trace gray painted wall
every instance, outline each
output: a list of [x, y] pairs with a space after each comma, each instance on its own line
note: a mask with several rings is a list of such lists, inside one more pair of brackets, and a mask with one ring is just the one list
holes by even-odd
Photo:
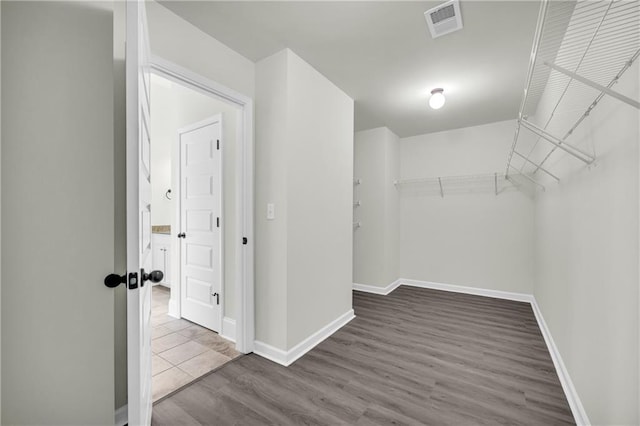
[[146, 2], [149, 23], [150, 41], [152, 53], [177, 64], [249, 97], [254, 97], [255, 75], [255, 64], [202, 31], [154, 1]]
[[[1, 101], [0, 104], [0, 242], [1, 240], [1, 204], [2, 206], [1, 197], [1, 156], [2, 146], [1, 142], [2, 138], [1, 125], [1, 121], [2, 116], [1, 111]], [[1, 322], [2, 315], [1, 312], [1, 279], [2, 275], [1, 270], [1, 261], [0, 263], [0, 366], [2, 364], [1, 360], [2, 346], [1, 329], [2, 331]], [[1, 15], [2, 8], [2, 4], [0, 1], [0, 100], [1, 98], [1, 79], [2, 81], [1, 74], [2, 67], [1, 64], [1, 33], [2, 35], [1, 24], [2, 20]], [[1, 422], [2, 404], [1, 383], [2, 383], [1, 366], [0, 369], [0, 424]], [[0, 260], [1, 258], [1, 243], [0, 245]]]
[[[287, 279], [288, 329], [287, 343], [289, 349], [352, 309], [352, 230], [354, 103], [345, 93], [290, 50], [287, 63], [288, 99], [288, 145], [285, 154], [287, 161], [287, 203], [288, 251]], [[265, 207], [257, 205], [258, 217]]]
[[[351, 309], [352, 251], [351, 228], [352, 212], [353, 140], [353, 101], [338, 88], [289, 50], [285, 50], [257, 63], [256, 85], [256, 339], [283, 350], [288, 350]], [[266, 203], [275, 203], [275, 220], [266, 220]]]
[[361, 180], [361, 184], [354, 186], [354, 200], [360, 201], [361, 205], [353, 208], [354, 222], [361, 222], [361, 227], [353, 231], [354, 252], [353, 261], [353, 283], [384, 287], [396, 281], [399, 277], [399, 233], [400, 229], [399, 218], [399, 194], [393, 182], [399, 178], [399, 154], [400, 146], [398, 137], [385, 127], [362, 131], [355, 133], [355, 146], [354, 177]]
[[[560, 185], [548, 184], [547, 191], [538, 195], [535, 207], [536, 233], [535, 245], [536, 263], [535, 296], [591, 422], [595, 424], [635, 424], [639, 423], [639, 326], [639, 161], [640, 121], [637, 109], [606, 96], [569, 140], [577, 146], [597, 153], [597, 164], [589, 168], [567, 154], [551, 157], [548, 166], [562, 178]], [[613, 89], [634, 99], [640, 99], [640, 80], [639, 65], [637, 61]], [[543, 96], [537, 115], [553, 107], [555, 103]], [[564, 123], [568, 128], [572, 123]]]
[[[255, 278], [255, 328], [256, 340], [262, 341], [278, 348], [287, 349], [287, 242], [288, 200], [286, 191], [287, 179], [287, 168], [286, 149], [288, 112], [287, 95], [287, 52], [283, 50], [261, 61], [256, 64], [256, 78], [255, 123], [256, 129], [255, 160]], [[265, 219], [266, 203], [274, 203], [276, 219], [271, 221]]]
[[[114, 211], [115, 219], [114, 272], [124, 274], [127, 268], [126, 263], [127, 250], [126, 245], [126, 102], [125, 67], [126, 11], [126, 2], [113, 2], [114, 12], [113, 27], [114, 37], [114, 122], [114, 182], [115, 188]], [[115, 410], [127, 404], [127, 301], [127, 290], [124, 285], [114, 289], [115, 295], [114, 317], [115, 327], [114, 333], [115, 337], [114, 353], [115, 359]]]
[[[400, 196], [400, 239], [400, 274], [403, 278], [529, 294], [533, 294], [533, 241], [534, 235], [533, 200], [529, 192], [507, 191], [496, 196], [492, 187], [476, 192], [479, 188], [466, 186], [462, 191], [450, 190], [445, 183], [443, 199], [438, 191], [426, 196], [403, 190]], [[401, 179], [483, 174], [503, 171], [507, 154], [511, 144], [515, 121], [501, 122], [400, 139]]]
[[392, 184], [397, 178], [407, 179], [492, 173], [503, 170], [515, 123], [509, 121], [399, 139], [384, 127], [356, 133], [355, 178], [362, 178], [362, 184], [354, 186], [355, 198], [362, 201], [362, 206], [354, 208], [354, 221], [362, 221], [362, 227], [354, 232], [354, 283], [385, 287], [400, 278], [531, 294], [533, 290], [533, 252], [534, 214], [532, 192], [507, 191], [496, 197], [492, 188], [478, 192], [478, 188], [448, 191], [443, 199], [438, 191], [425, 191], [423, 187], [396, 187]]
[[108, 424], [114, 421], [114, 291], [103, 286], [103, 278], [114, 270], [114, 204], [113, 53], [112, 12], [110, 4], [87, 2], [2, 2], [2, 131], [2, 275], [3, 289], [2, 310], [2, 424]]

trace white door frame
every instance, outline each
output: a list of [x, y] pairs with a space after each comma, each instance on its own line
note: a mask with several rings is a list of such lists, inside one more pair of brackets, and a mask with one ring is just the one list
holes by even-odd
[[[224, 188], [224, 170], [225, 148], [226, 142], [223, 136], [223, 125], [222, 114], [216, 114], [216, 115], [178, 129], [176, 138], [174, 140], [172, 151], [173, 163], [172, 170], [173, 174], [172, 181], [173, 192], [175, 203], [175, 211], [176, 223], [179, 227], [182, 222], [182, 205], [181, 201], [182, 189], [181, 185], [182, 181], [181, 135], [218, 122], [220, 126], [220, 153], [221, 157], [219, 175], [220, 179], [218, 181], [220, 185], [218, 193], [220, 206], [221, 222], [220, 227], [219, 254], [220, 268], [218, 273], [220, 285], [220, 292], [219, 296], [220, 302], [219, 317], [220, 330], [216, 331], [223, 336], [223, 321], [225, 309], [225, 298], [226, 292], [225, 287], [226, 283], [225, 278], [225, 237], [224, 226], [225, 222], [224, 215], [225, 204], [224, 197], [225, 193]], [[178, 317], [182, 318], [182, 288], [183, 284], [182, 275], [182, 241], [180, 241], [174, 263], [177, 267], [177, 274], [178, 278], [177, 282], [171, 284], [171, 288], [172, 296], [174, 291], [177, 297], [176, 313]], [[177, 227], [176, 232], [185, 231]]]
[[[239, 240], [236, 245], [235, 262], [236, 273], [235, 294], [235, 316], [236, 324], [235, 331], [236, 349], [243, 354], [253, 352], [255, 331], [254, 318], [255, 314], [254, 301], [254, 261], [253, 206], [254, 194], [253, 181], [254, 177], [253, 122], [253, 100], [246, 96], [162, 58], [152, 55], [150, 59], [151, 70], [156, 74], [202, 93], [240, 108], [242, 113], [237, 125], [238, 143], [237, 147], [236, 180], [236, 235]], [[246, 245], [242, 242], [246, 238]]]

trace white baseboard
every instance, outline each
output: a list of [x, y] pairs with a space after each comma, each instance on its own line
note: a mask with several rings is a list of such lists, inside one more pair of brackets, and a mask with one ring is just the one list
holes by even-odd
[[291, 349], [287, 351], [280, 349], [260, 341], [255, 341], [254, 348], [254, 353], [279, 364], [286, 366], [290, 365], [349, 322], [355, 317], [354, 311], [350, 310], [337, 318], [301, 342]]
[[361, 291], [370, 293], [383, 295], [387, 295], [397, 288], [401, 284], [399, 279], [384, 287], [380, 287], [366, 284], [353, 283], [353, 290]]
[[570, 407], [576, 423], [579, 426], [591, 424], [577, 392], [573, 384], [568, 371], [557, 348], [539, 307], [535, 298], [532, 298], [531, 306], [544, 339], [549, 351], [561, 384]]
[[[392, 284], [384, 288], [366, 285], [356, 284], [353, 285], [354, 290], [365, 291], [376, 294], [389, 294], [392, 290], [401, 285], [424, 288], [482, 296], [509, 300], [530, 303], [536, 319], [554, 364], [556, 372], [558, 376], [576, 423], [578, 426], [587, 425], [591, 425], [580, 399], [553, 339], [540, 310], [536, 300], [532, 294], [508, 292], [503, 291], [423, 281], [408, 279], [400, 279]], [[394, 288], [385, 293], [384, 289], [391, 288], [392, 285]]]
[[321, 329], [298, 344], [288, 351], [288, 365], [290, 365], [320, 343], [329, 337], [353, 319], [356, 317], [353, 309], [351, 309]]
[[128, 407], [125, 403], [125, 405], [119, 408], [115, 411], [115, 426], [123, 426], [127, 424], [128, 422]]
[[507, 292], [498, 290], [487, 289], [464, 286], [423, 281], [408, 279], [400, 279], [401, 285], [439, 290], [453, 292], [496, 298], [529, 303], [533, 302], [533, 295], [524, 293]]
[[224, 317], [223, 320], [220, 335], [221, 336], [235, 343], [236, 339], [236, 321], [228, 317]]
[[279, 364], [286, 366], [288, 366], [287, 359], [288, 355], [287, 351], [280, 349], [263, 342], [256, 340], [254, 343], [254, 353], [262, 357]]

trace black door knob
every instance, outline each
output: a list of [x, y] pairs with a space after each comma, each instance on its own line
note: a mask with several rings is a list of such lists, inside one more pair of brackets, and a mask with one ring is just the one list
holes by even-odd
[[179, 238], [185, 238], [186, 236], [187, 235], [183, 232], [184, 233], [180, 233], [176, 236]]
[[153, 283], [158, 283], [163, 280], [164, 275], [162, 271], [156, 270], [149, 273], [146, 273], [143, 268], [141, 272], [142, 280], [141, 282], [143, 286], [146, 281], [150, 281]]
[[114, 288], [121, 284], [126, 282], [126, 274], [121, 276], [122, 275], [114, 274], [109, 274], [109, 275], [105, 277], [104, 282], [105, 285], [110, 288]]

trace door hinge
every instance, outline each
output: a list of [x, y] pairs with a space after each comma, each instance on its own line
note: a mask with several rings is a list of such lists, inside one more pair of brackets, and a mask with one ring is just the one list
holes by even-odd
[[221, 141], [217, 140], [217, 150], [221, 149], [220, 148], [220, 142]]
[[247, 237], [243, 237], [242, 239], [242, 243], [243, 245], [247, 245], [248, 244], [248, 240]]
[[138, 274], [134, 272], [128, 274], [128, 287], [130, 290], [138, 288]]
[[220, 219], [221, 218], [217, 217], [217, 226], [219, 229], [220, 225]]

